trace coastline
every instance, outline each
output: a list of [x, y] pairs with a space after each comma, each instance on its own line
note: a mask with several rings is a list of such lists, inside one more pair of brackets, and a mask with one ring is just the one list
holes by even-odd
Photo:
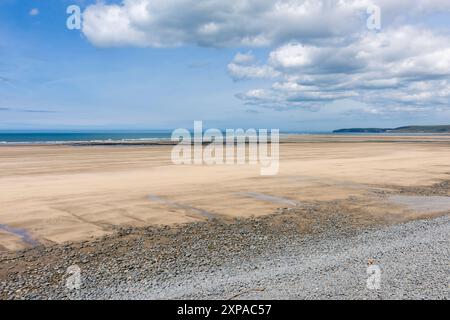
[[[362, 225], [355, 225], [350, 217], [340, 215], [338, 211], [325, 211], [321, 208], [309, 207], [317, 216], [309, 217], [308, 228], [297, 228], [299, 219], [303, 221], [308, 211], [286, 210], [270, 216], [230, 221], [210, 221], [170, 227], [119, 228], [114, 234], [96, 240], [33, 248], [25, 251], [0, 255], [0, 299], [261, 299], [421, 299], [425, 297], [437, 299], [449, 299], [448, 278], [450, 215], [429, 219], [423, 219], [397, 224], [375, 221]], [[382, 290], [368, 290], [366, 268], [371, 263], [382, 266]], [[75, 265], [81, 271], [81, 289], [73, 290], [66, 287], [67, 270]], [[204, 279], [199, 286], [195, 279]]]
[[[342, 141], [361, 142], [399, 142], [403, 141], [420, 142], [445, 141], [450, 140], [450, 134], [422, 133], [355, 133], [280, 133], [280, 143], [313, 142], [338, 142]], [[5, 146], [169, 146], [176, 145], [178, 142], [166, 137], [159, 138], [120, 139], [90, 140], [84, 140], [62, 141], [58, 140], [40, 141], [0, 141], [0, 147]], [[203, 144], [208, 144], [208, 142], [203, 142]]]
[[[258, 168], [250, 165], [232, 166], [177, 166], [170, 161], [171, 145], [130, 145], [125, 148], [108, 145], [35, 145], [1, 146], [0, 177], [0, 226], [0, 262], [0, 299], [155, 298], [221, 298], [276, 299], [280, 297], [297, 298], [420, 298], [424, 292], [438, 299], [446, 299], [448, 292], [441, 286], [448, 260], [448, 218], [450, 214], [450, 136], [396, 137], [307, 135], [284, 136], [280, 145], [280, 174], [267, 177], [260, 176]], [[380, 292], [365, 290], [366, 264], [371, 258], [385, 266], [387, 286]], [[66, 289], [67, 268], [74, 265], [81, 268], [84, 286], [80, 292]], [[340, 270], [342, 275], [327, 287], [314, 288], [328, 277], [330, 270]], [[191, 279], [206, 278], [203, 288], [194, 289]], [[414, 262], [405, 266], [396, 262], [399, 256]], [[413, 282], [402, 282], [404, 272], [410, 274]], [[430, 246], [436, 251], [426, 252], [428, 259], [423, 259], [423, 249]], [[341, 251], [326, 251], [331, 244], [340, 247]], [[429, 269], [433, 268], [433, 277], [424, 280]], [[352, 253], [348, 250], [359, 246], [362, 250]], [[288, 269], [281, 261], [292, 261]], [[405, 254], [405, 238], [410, 244]], [[426, 261], [440, 262], [431, 266]]]
[[0, 215], [0, 225], [6, 226], [0, 233], [0, 251], [20, 249], [28, 246], [23, 240], [7, 230], [25, 230], [34, 241], [50, 244], [81, 240], [111, 233], [118, 226], [124, 225], [141, 226], [160, 224], [169, 225], [204, 220], [204, 213], [222, 218], [261, 216], [273, 213], [282, 205], [278, 199], [285, 199], [285, 204], [348, 199], [355, 196], [363, 203], [368, 199], [375, 214], [391, 216], [399, 221], [404, 217], [421, 215], [401, 206], [378, 200], [377, 189], [387, 193], [395, 187], [433, 185], [448, 178], [450, 171], [450, 137], [405, 137], [315, 136], [284, 136], [280, 148], [280, 172], [276, 176], [260, 177], [259, 165], [174, 165], [170, 158], [173, 145], [128, 145], [124, 148], [113, 145], [43, 145], [1, 146], [0, 177], [0, 199], [3, 205]]

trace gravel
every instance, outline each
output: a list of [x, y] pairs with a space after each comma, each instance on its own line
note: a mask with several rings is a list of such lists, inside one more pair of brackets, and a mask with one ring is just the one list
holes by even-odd
[[[153, 299], [229, 299], [237, 298], [248, 299], [449, 299], [450, 255], [449, 247], [450, 221], [448, 217], [425, 221], [417, 221], [376, 230], [364, 231], [350, 237], [334, 237], [330, 235], [323, 236], [319, 239], [306, 239], [292, 242], [274, 252], [269, 252], [254, 259], [250, 258], [218, 269], [205, 272], [186, 272], [164, 280], [156, 281], [147, 281], [104, 288], [90, 292], [95, 297]], [[367, 271], [368, 265], [377, 266], [381, 269], [379, 289], [367, 289], [368, 276]]]
[[[213, 221], [194, 223], [177, 228], [162, 227], [132, 228], [120, 228], [116, 234], [94, 241], [48, 247], [37, 247], [23, 252], [4, 254], [0, 257], [0, 298], [9, 299], [262, 299], [449, 299], [450, 216], [393, 225], [353, 226], [351, 218], [339, 213], [339, 207], [331, 206], [323, 216], [314, 208], [290, 210], [268, 217], [236, 220], [231, 222]], [[67, 268], [74, 265], [80, 267], [82, 286], [78, 289], [68, 289], [66, 285], [68, 277]], [[379, 268], [381, 272], [379, 289], [367, 289], [367, 266]], [[298, 226], [298, 220], [308, 226], [306, 231]]]

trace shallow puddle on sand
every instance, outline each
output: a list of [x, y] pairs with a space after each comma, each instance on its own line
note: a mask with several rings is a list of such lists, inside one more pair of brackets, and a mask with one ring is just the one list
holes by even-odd
[[412, 210], [419, 212], [439, 212], [446, 211], [450, 210], [450, 197], [446, 196], [419, 196], [397, 195], [393, 195], [389, 197], [389, 201], [393, 202], [393, 203], [405, 206]]
[[38, 242], [31, 237], [27, 231], [27, 230], [19, 228], [14, 228], [4, 224], [0, 224], [0, 230], [10, 233], [18, 237], [24, 242], [30, 245], [35, 246], [39, 244]]
[[290, 206], [297, 206], [299, 203], [293, 200], [285, 198], [270, 195], [254, 192], [242, 192], [236, 194], [242, 196], [246, 197], [250, 197], [259, 200], [266, 201], [274, 203], [282, 204]]
[[160, 197], [152, 194], [147, 197], [151, 200], [151, 201], [166, 205], [170, 207], [182, 209], [190, 211], [209, 219], [214, 219], [216, 218], [214, 214], [205, 210], [187, 205], [182, 204], [166, 199]]

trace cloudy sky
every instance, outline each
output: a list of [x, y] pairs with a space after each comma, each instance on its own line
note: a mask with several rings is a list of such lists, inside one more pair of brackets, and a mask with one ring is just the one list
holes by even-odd
[[[167, 129], [192, 126], [193, 120], [203, 120], [207, 127], [232, 128], [238, 127], [279, 128], [283, 130], [322, 131], [345, 127], [390, 127], [412, 124], [450, 124], [450, 1], [446, 0], [278, 0], [103, 0], [0, 0], [0, 130], [18, 129], [68, 129]], [[67, 7], [74, 4], [80, 6], [82, 23], [80, 31], [66, 28]], [[381, 24], [378, 30], [373, 23], [377, 8], [380, 9]]]

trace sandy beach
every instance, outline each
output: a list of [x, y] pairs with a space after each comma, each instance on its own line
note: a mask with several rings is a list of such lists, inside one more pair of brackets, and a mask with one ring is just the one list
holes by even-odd
[[[169, 300], [174, 310], [156, 301], [146, 308], [167, 318], [212, 318], [221, 316], [280, 317], [280, 312], [299, 313], [305, 305], [292, 302], [271, 305], [271, 300], [320, 299], [400, 299], [448, 300], [450, 283], [450, 1], [320, 0], [231, 1], [209, 0], [127, 0], [35, 1], [0, 0], [0, 85], [0, 300], [132, 299]], [[225, 303], [236, 299], [264, 299], [263, 304]], [[196, 300], [219, 299], [222, 311], [217, 304]]]
[[0, 247], [2, 251], [22, 249], [37, 244], [51, 244], [90, 239], [110, 234], [118, 226], [168, 225], [203, 220], [213, 217], [225, 218], [259, 216], [273, 213], [280, 207], [317, 201], [343, 200], [358, 197], [366, 212], [360, 219], [383, 218], [388, 220], [401, 221], [435, 213], [434, 210], [417, 212], [403, 205], [397, 205], [385, 200], [380, 201], [380, 192], [393, 192], [400, 187], [428, 186], [450, 178], [450, 136], [429, 136], [419, 137], [289, 136], [280, 146], [280, 173], [274, 176], [261, 176], [257, 165], [225, 166], [199, 166], [173, 165], [170, 159], [171, 146], [4, 146], [0, 147], [0, 226]]
[[[215, 265], [227, 265], [238, 260], [259, 259], [271, 252], [275, 255], [289, 255], [289, 259], [296, 259], [297, 253], [287, 252], [283, 244], [302, 242], [306, 236], [313, 242], [304, 250], [312, 250], [319, 240], [327, 242], [337, 239], [350, 248], [353, 240], [365, 234], [366, 230], [389, 233], [391, 229], [414, 220], [431, 221], [450, 214], [450, 136], [285, 136], [280, 145], [280, 173], [274, 176], [261, 176], [258, 165], [229, 166], [225, 165], [201, 166], [174, 165], [170, 159], [170, 145], [28, 145], [0, 147], [0, 247], [1, 251], [0, 272], [2, 298], [70, 298], [72, 294], [64, 291], [65, 268], [73, 264], [82, 265], [89, 275], [85, 298], [125, 298], [124, 291], [94, 291], [99, 286], [112, 286], [106, 280], [111, 273], [124, 275], [125, 270], [139, 274], [142, 291], [132, 297], [223, 297], [243, 289], [242, 280], [239, 287], [224, 293], [190, 290], [188, 295], [181, 295], [173, 288], [176, 277], [191, 277], [203, 272], [217, 272]], [[274, 294], [248, 294], [243, 296], [273, 298], [284, 296], [275, 289]], [[358, 253], [362, 269], [372, 254]], [[115, 279], [124, 289], [129, 287], [128, 278]], [[445, 235], [449, 223], [445, 222], [436, 223]], [[222, 256], [225, 247], [230, 247], [235, 256]], [[184, 257], [202, 257], [194, 261], [183, 263]], [[150, 287], [147, 281], [156, 281], [162, 286]], [[171, 294], [159, 291], [169, 285]], [[438, 298], [446, 295], [441, 289], [435, 294]], [[243, 262], [245, 275], [249, 264]], [[384, 238], [374, 235], [381, 244]], [[449, 255], [443, 255], [444, 265]], [[443, 276], [441, 269], [435, 276]], [[408, 226], [397, 228], [415, 229]]]

